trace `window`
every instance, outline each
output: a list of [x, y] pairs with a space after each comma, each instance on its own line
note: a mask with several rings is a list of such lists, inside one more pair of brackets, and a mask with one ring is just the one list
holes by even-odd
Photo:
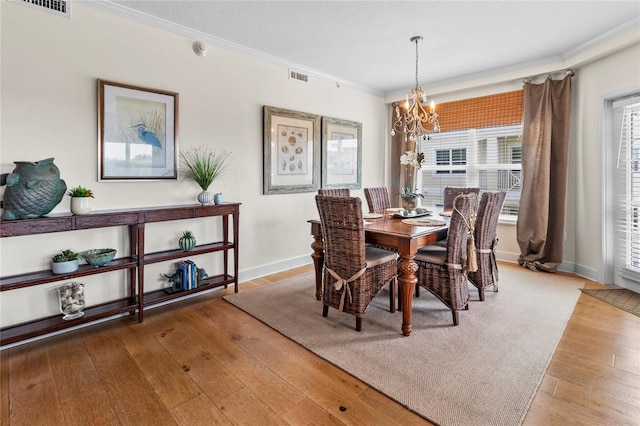
[[522, 112], [523, 90], [509, 92], [445, 103], [437, 106], [442, 131], [419, 140], [419, 150], [426, 156], [418, 176], [418, 186], [424, 197], [423, 202], [426, 206], [441, 203], [445, 186], [476, 187], [489, 191], [506, 191], [507, 194], [502, 212], [503, 219], [517, 217], [520, 197], [522, 174]]
[[424, 204], [429, 205], [441, 203], [444, 186], [478, 187], [488, 191], [506, 191], [507, 195], [502, 214], [508, 216], [517, 216], [521, 191], [522, 135], [522, 125], [483, 128], [434, 134], [429, 138], [424, 137], [420, 142], [420, 151], [426, 155], [417, 184], [424, 195]]
[[[456, 149], [436, 150], [436, 166], [462, 166], [466, 165], [466, 148], [460, 148]], [[448, 167], [445, 169], [438, 168], [435, 172], [437, 174], [463, 174], [467, 171], [463, 169], [453, 169]]]

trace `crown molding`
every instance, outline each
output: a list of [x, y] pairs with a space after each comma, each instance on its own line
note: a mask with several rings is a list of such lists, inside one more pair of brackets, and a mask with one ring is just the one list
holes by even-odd
[[335, 83], [340, 86], [349, 87], [381, 97], [385, 95], [383, 91], [355, 82], [342, 79], [337, 77], [260, 51], [181, 25], [125, 7], [107, 0], [89, 1], [81, 3], [95, 9], [173, 33], [211, 44], [220, 48], [242, 54], [269, 63], [287, 68], [293, 68], [297, 71]]
[[[449, 93], [496, 84], [512, 82], [519, 82], [523, 79], [545, 74], [551, 74], [569, 69], [575, 70], [594, 61], [628, 47], [640, 43], [640, 17], [637, 17], [587, 42], [559, 54], [527, 62], [518, 63], [503, 67], [449, 79], [436, 81], [421, 85], [430, 96], [441, 93]], [[406, 88], [385, 93], [385, 103], [392, 103], [404, 98], [411, 88]]]
[[[564, 69], [581, 66], [629, 46], [640, 42], [640, 17], [635, 17], [627, 22], [591, 40], [559, 54], [529, 62], [516, 64], [444, 80], [435, 81], [422, 85], [429, 93], [441, 93], [517, 80], [537, 74], [553, 73]], [[119, 5], [108, 0], [82, 2], [82, 4], [118, 16], [163, 30], [194, 39], [204, 41], [220, 48], [238, 53], [285, 68], [292, 68], [300, 72], [335, 83], [339, 86], [350, 87], [377, 96], [384, 97], [386, 102], [396, 101], [405, 97], [408, 88], [385, 92], [353, 81], [349, 81], [239, 44]]]

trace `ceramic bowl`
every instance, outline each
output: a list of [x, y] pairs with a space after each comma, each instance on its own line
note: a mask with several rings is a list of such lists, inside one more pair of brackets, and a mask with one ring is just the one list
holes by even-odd
[[80, 253], [80, 256], [86, 260], [90, 265], [97, 266], [103, 266], [107, 264], [115, 257], [116, 251], [115, 249], [92, 249]]

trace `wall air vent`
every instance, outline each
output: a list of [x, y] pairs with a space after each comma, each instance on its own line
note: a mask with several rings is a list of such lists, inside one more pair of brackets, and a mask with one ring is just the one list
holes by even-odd
[[64, 17], [71, 18], [71, 9], [70, 11], [71, 2], [67, 0], [10, 0], [14, 3], [17, 3], [44, 11]]
[[305, 82], [308, 82], [308, 75], [303, 74], [298, 72], [291, 69], [289, 69], [289, 79], [293, 79]]

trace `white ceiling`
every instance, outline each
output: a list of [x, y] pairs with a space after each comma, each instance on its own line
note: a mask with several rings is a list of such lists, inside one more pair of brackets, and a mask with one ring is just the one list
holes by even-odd
[[415, 85], [415, 45], [409, 39], [416, 34], [425, 37], [419, 45], [419, 82], [426, 87], [468, 79], [504, 70], [557, 62], [607, 35], [638, 24], [640, 16], [640, 1], [186, 1], [127, 1], [113, 0], [114, 7], [123, 7], [141, 12], [133, 14], [153, 24], [185, 31], [200, 36], [206, 45], [212, 43], [241, 50], [283, 63], [303, 73], [315, 74], [386, 94]]

